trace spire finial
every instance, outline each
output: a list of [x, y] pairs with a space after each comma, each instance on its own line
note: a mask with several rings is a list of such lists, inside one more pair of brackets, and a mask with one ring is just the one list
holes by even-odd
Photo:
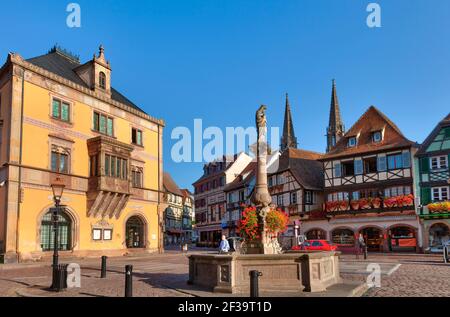
[[295, 136], [292, 117], [288, 95], [288, 93], [286, 93], [286, 98], [285, 113], [283, 131], [283, 135], [281, 141], [281, 150], [283, 151], [288, 148], [297, 148], [297, 140]]
[[104, 46], [101, 44], [99, 47], [99, 57], [104, 57]]

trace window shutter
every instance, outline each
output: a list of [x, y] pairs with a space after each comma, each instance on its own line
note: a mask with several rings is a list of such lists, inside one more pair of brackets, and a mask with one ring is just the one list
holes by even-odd
[[334, 177], [341, 177], [341, 164], [339, 163], [335, 165], [334, 168]]
[[407, 168], [411, 167], [411, 161], [410, 152], [403, 152], [402, 155], [403, 164], [403, 168]]
[[378, 156], [377, 164], [377, 168], [378, 172], [382, 171], [386, 171], [387, 166], [386, 168], [387, 163], [386, 158], [385, 156], [380, 156], [379, 158]]
[[430, 202], [431, 204], [431, 188], [427, 187], [423, 187], [422, 189], [421, 187], [421, 204], [424, 206], [429, 204]]
[[355, 160], [354, 167], [354, 169], [355, 175], [359, 175], [363, 174], [363, 161], [361, 160]]
[[421, 172], [429, 172], [430, 166], [430, 161], [428, 157], [424, 157], [420, 159], [420, 166]]

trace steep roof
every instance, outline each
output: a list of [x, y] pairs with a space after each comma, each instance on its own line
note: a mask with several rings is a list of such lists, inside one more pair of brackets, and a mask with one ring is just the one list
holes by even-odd
[[293, 123], [288, 95], [286, 92], [286, 99], [285, 112], [283, 129], [283, 133], [281, 141], [281, 149], [284, 150], [287, 148], [297, 148], [297, 139], [295, 136], [294, 128]]
[[[65, 55], [56, 50], [44, 55], [28, 59], [26, 61], [34, 65], [44, 69], [55, 74], [64, 78], [76, 84], [89, 88], [86, 83], [82, 80], [74, 70], [75, 69], [80, 66], [80, 63], [76, 60]], [[131, 107], [141, 112], [146, 113], [144, 111], [115, 89], [111, 87], [111, 99]]]
[[[322, 159], [328, 159], [365, 153], [394, 148], [413, 146], [415, 143], [407, 139], [396, 125], [384, 114], [374, 106], [370, 106], [368, 109], [346, 133], [332, 149], [329, 153], [325, 154]], [[372, 142], [372, 134], [376, 131], [384, 131], [383, 139], [381, 142], [377, 143]], [[352, 136], [358, 137], [356, 146], [352, 147], [348, 147], [348, 137], [354, 137]]]
[[171, 176], [168, 172], [163, 172], [163, 185], [166, 191], [179, 196], [183, 196], [183, 193], [175, 182]]
[[239, 176], [235, 178], [232, 182], [225, 186], [224, 191], [226, 192], [240, 188], [244, 187], [245, 185], [249, 183], [252, 178], [256, 175], [257, 163], [256, 161], [251, 161], [244, 169]]
[[319, 190], [323, 189], [323, 168], [322, 163], [318, 160], [323, 157], [323, 154], [299, 149], [289, 149], [283, 152], [279, 160], [279, 166], [277, 172], [272, 174], [280, 173], [289, 170], [293, 175], [299, 184], [301, 184], [305, 189], [314, 190]]
[[445, 127], [450, 126], [450, 113], [438, 123], [433, 130], [427, 137], [420, 147], [415, 156], [419, 156], [425, 154], [427, 150], [430, 145], [434, 140], [441, 130], [441, 129]]

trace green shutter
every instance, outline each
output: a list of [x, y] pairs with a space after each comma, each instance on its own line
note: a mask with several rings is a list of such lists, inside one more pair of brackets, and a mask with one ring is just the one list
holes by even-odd
[[431, 204], [431, 188], [427, 187], [423, 187], [425, 188], [421, 188], [421, 204], [424, 206], [429, 204], [430, 202]]
[[55, 99], [53, 100], [52, 115], [55, 118], [60, 118], [60, 101]]
[[420, 159], [421, 171], [422, 172], [429, 172], [430, 168], [430, 161], [429, 157], [424, 157]]

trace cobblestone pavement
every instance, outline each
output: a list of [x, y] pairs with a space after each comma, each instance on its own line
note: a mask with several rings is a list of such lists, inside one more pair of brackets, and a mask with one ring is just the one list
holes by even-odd
[[[81, 288], [68, 290], [60, 293], [51, 292], [47, 289], [51, 281], [51, 268], [50, 263], [7, 265], [0, 265], [0, 296], [75, 296], [98, 297], [108, 296], [120, 297], [124, 296], [124, 265], [133, 264], [133, 295], [146, 297], [175, 296], [184, 297], [193, 295], [175, 287], [186, 282], [188, 275], [188, 261], [185, 255], [174, 251], [170, 251], [165, 254], [156, 254], [143, 257], [124, 257], [108, 259], [108, 270], [106, 279], [100, 279], [100, 259], [61, 259], [62, 264], [72, 262], [81, 264]], [[364, 296], [375, 297], [398, 296], [450, 296], [450, 265], [443, 264], [441, 256], [419, 255], [401, 255], [369, 254], [369, 258], [365, 261], [360, 255], [359, 259], [354, 255], [341, 255], [342, 276], [344, 280], [365, 282], [368, 273], [365, 269], [369, 263], [379, 263], [382, 268], [381, 288], [372, 288]]]

